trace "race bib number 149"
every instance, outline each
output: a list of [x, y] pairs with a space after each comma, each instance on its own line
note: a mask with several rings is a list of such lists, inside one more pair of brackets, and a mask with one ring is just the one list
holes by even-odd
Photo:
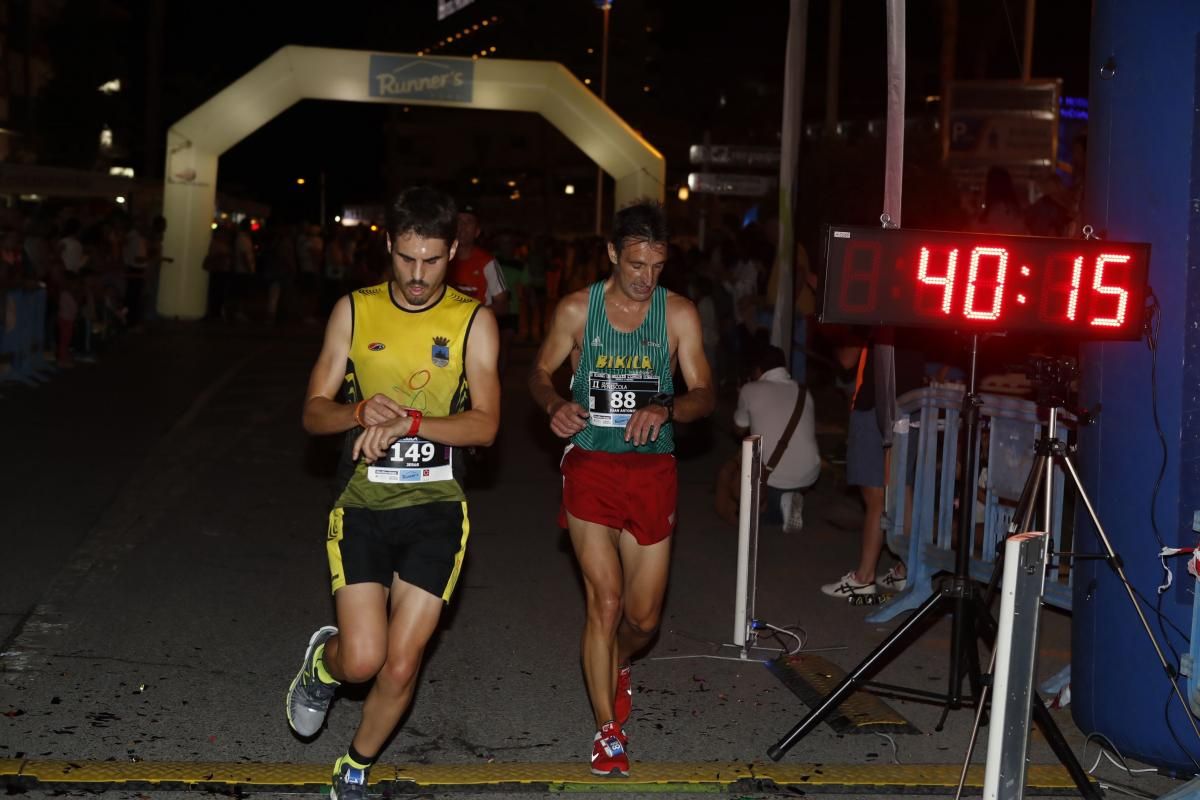
[[399, 439], [391, 445], [383, 458], [368, 466], [367, 471], [368, 480], [375, 483], [420, 483], [453, 479], [451, 446], [432, 442], [416, 437]]

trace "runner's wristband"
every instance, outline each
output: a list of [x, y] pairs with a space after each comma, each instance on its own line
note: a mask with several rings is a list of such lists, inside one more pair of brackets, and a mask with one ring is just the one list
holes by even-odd
[[422, 412], [411, 409], [407, 412], [409, 417], [412, 421], [407, 436], [415, 436], [418, 432], [423, 416]]
[[366, 428], [367, 426], [362, 418], [362, 413], [364, 408], [368, 401], [364, 400], [355, 405], [354, 418], [360, 427]]

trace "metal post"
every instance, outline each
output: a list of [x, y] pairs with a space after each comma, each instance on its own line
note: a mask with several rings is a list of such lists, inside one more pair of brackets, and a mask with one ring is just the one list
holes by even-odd
[[833, 135], [836, 131], [839, 110], [838, 97], [840, 74], [840, 50], [842, 7], [842, 0], [831, 0], [830, 5], [828, 31], [825, 130], [826, 135]]
[[1024, 42], [1022, 64], [1022, 79], [1030, 82], [1032, 73], [1033, 39], [1035, 27], [1036, 7], [1036, 0], [1026, 0], [1024, 34]]
[[901, 207], [903, 179], [906, 67], [906, 24], [905, 3], [901, 0], [887, 0], [887, 77], [888, 81], [887, 104], [885, 179], [883, 212], [889, 215], [892, 225], [901, 227]]
[[1021, 800], [1024, 789], [1032, 703], [1042, 596], [1044, 588], [1048, 533], [1031, 532], [1012, 536], [1005, 542], [1004, 567], [998, 630], [995, 648], [994, 688], [983, 796], [987, 800]]
[[[603, 16], [603, 33], [602, 56], [600, 83], [600, 99], [606, 103], [608, 49], [611, 2], [607, 2], [601, 8]], [[595, 233], [598, 237], [603, 235], [603, 170], [598, 164], [596, 174]]]
[[756, 575], [756, 560], [762, 445], [762, 435], [749, 435], [742, 440], [741, 460], [739, 514], [735, 608], [733, 643], [741, 648], [741, 656], [745, 659], [753, 639], [750, 629], [754, 614]]

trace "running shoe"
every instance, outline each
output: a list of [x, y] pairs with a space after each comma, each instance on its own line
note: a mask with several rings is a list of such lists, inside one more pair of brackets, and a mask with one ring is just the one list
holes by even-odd
[[874, 582], [861, 583], [856, 580], [854, 572], [850, 571], [843, 576], [837, 581], [822, 586], [821, 591], [829, 596], [847, 599], [855, 596], [876, 594], [877, 588]]
[[879, 590], [886, 592], [899, 592], [905, 589], [907, 583], [906, 576], [898, 575], [899, 571], [897, 566], [893, 566], [880, 578], [876, 579], [876, 585]]
[[631, 716], [632, 704], [631, 665], [628, 664], [618, 668], [616, 684], [616, 691], [614, 701], [614, 716], [618, 727], [623, 728]]
[[623, 730], [614, 722], [608, 722], [595, 734], [590, 767], [592, 774], [599, 776], [612, 776], [627, 777], [629, 773], [629, 762], [625, 747], [627, 741]]
[[332, 783], [329, 796], [331, 800], [364, 800], [367, 796], [367, 770], [359, 769], [344, 763], [341, 770], [333, 776]]
[[320, 729], [339, 683], [326, 684], [322, 681], [317, 672], [315, 660], [315, 650], [339, 632], [335, 626], [325, 626], [316, 631], [311, 637], [300, 669], [288, 690], [286, 707], [289, 724], [296, 733], [303, 737], [314, 736]]

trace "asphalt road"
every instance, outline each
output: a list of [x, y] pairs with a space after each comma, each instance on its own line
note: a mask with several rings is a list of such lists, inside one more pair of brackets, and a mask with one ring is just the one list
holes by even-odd
[[[325, 518], [332, 495], [333, 442], [308, 438], [298, 425], [304, 385], [319, 344], [320, 329], [163, 324], [150, 333], [123, 338], [98, 364], [77, 366], [38, 389], [0, 387], [0, 450], [5, 578], [0, 584], [0, 758], [328, 763], [343, 752], [357, 720], [361, 691], [339, 697], [319, 738], [305, 743], [289, 733], [283, 696], [313, 629], [334, 622], [324, 554]], [[470, 490], [472, 533], [464, 575], [427, 657], [413, 708], [382, 757], [388, 763], [585, 762], [593, 731], [577, 655], [584, 603], [569, 544], [556, 525], [561, 449], [523, 389], [531, 349], [517, 349], [505, 386], [502, 434], [494, 452], [493, 479]], [[629, 729], [633, 762], [766, 761], [766, 751], [807, 709], [760, 661], [737, 659], [732, 639], [736, 537], [712, 512], [711, 482], [718, 465], [736, 446], [719, 423], [707, 448], [693, 431], [680, 464], [679, 524], [661, 636], [634, 670], [635, 710]], [[861, 506], [831, 473], [806, 505], [806, 528], [798, 537], [766, 528], [760, 545], [757, 611], [762, 620], [802, 629], [807, 649], [849, 669], [892, 629], [862, 622], [869, 610], [824, 598], [817, 587], [843, 573], [854, 560]], [[786, 759], [836, 764], [960, 763], [974, 714], [955, 710], [942, 733], [933, 730], [940, 708], [902, 701], [894, 705], [921, 733], [893, 736], [838, 734], [824, 724], [794, 747]], [[944, 621], [903, 651], [886, 675], [890, 682], [943, 687], [950, 630]], [[1069, 661], [1069, 619], [1048, 612], [1040, 668], [1047, 676]], [[1086, 768], [1097, 754], [1063, 711], [1054, 714]], [[1126, 777], [1104, 765], [1099, 772], [1157, 795], [1175, 783], [1155, 776]], [[1031, 753], [1037, 763], [1055, 763], [1037, 735]]]

